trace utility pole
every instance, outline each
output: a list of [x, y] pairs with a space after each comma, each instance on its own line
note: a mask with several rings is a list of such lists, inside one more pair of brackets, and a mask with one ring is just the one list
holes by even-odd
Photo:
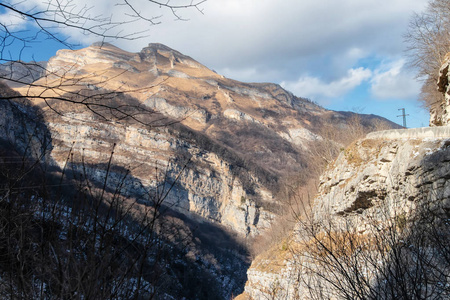
[[407, 128], [406, 121], [406, 116], [409, 116], [409, 114], [405, 114], [405, 108], [401, 108], [397, 110], [401, 110], [402, 112], [402, 114], [397, 116], [398, 117], [403, 117], [403, 127], [406, 128]]

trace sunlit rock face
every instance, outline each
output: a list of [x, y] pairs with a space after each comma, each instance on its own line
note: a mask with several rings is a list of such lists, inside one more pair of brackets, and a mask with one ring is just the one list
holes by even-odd
[[[400, 130], [389, 130], [370, 133], [366, 138], [357, 141], [342, 151], [337, 159], [321, 177], [317, 195], [314, 199], [310, 217], [318, 224], [335, 224], [334, 230], [348, 230], [351, 223], [351, 230], [363, 236], [372, 233], [374, 221], [380, 226], [401, 216], [408, 220], [425, 202], [431, 209], [438, 208], [440, 212], [448, 215], [450, 208], [450, 127], [441, 127]], [[263, 299], [269, 297], [276, 299], [310, 299], [308, 290], [300, 279], [303, 276], [308, 276], [306, 269], [314, 269], [313, 263], [306, 268], [298, 268], [297, 259], [302, 253], [297, 252], [295, 258], [296, 240], [302, 236], [301, 231], [295, 231], [281, 245], [277, 245], [256, 257], [247, 273], [248, 279], [242, 299]]]
[[[104, 173], [96, 170], [98, 163], [106, 164], [112, 155], [112, 165], [126, 167], [129, 171], [129, 179], [127, 179], [127, 193], [145, 196], [146, 192], [153, 189], [166, 178], [165, 188], [169, 191], [171, 183], [174, 185], [164, 202], [168, 206], [192, 217], [199, 217], [205, 220], [223, 224], [244, 236], [258, 234], [260, 230], [269, 227], [274, 214], [256, 203], [256, 201], [270, 203], [274, 201], [272, 193], [254, 178], [249, 178], [252, 182], [252, 190], [245, 186], [233, 170], [232, 162], [225, 160], [215, 153], [199, 149], [197, 145], [178, 139], [175, 133], [166, 128], [150, 130], [141, 126], [124, 126], [113, 123], [91, 121], [83, 114], [66, 114], [65, 118], [48, 118], [48, 127], [52, 133], [53, 143], [52, 159], [63, 169], [69, 152], [74, 153], [74, 159], [87, 165], [90, 172], [101, 182]], [[109, 176], [121, 177], [120, 173], [111, 172]]]
[[408, 214], [414, 211], [417, 205], [425, 201], [448, 202], [450, 195], [450, 182], [448, 178], [450, 171], [449, 157], [450, 135], [449, 127], [443, 128], [423, 128], [375, 132], [368, 135], [366, 139], [360, 140], [342, 152], [332, 168], [323, 175], [321, 182], [317, 199], [316, 212], [318, 217], [328, 214], [357, 220], [361, 227], [359, 231], [364, 232], [364, 220], [370, 218], [377, 218], [382, 220], [380, 206], [393, 213], [404, 213]]
[[445, 56], [443, 64], [439, 72], [438, 83], [438, 91], [442, 93], [443, 97], [441, 102], [435, 104], [431, 107], [430, 114], [430, 126], [446, 126], [450, 125], [450, 95], [449, 78], [450, 74], [449, 72], [450, 56], [450, 52]]

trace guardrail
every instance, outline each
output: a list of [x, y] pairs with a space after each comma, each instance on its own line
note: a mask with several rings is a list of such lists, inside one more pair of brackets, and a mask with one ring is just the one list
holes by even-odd
[[438, 127], [426, 127], [406, 129], [399, 129], [387, 130], [372, 132], [366, 135], [365, 139], [375, 139], [379, 138], [388, 139], [414, 138], [450, 138], [450, 126], [442, 126]]

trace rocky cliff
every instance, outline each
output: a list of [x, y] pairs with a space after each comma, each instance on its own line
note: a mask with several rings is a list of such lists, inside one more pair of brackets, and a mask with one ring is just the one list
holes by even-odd
[[[448, 151], [450, 132], [447, 128], [431, 128], [424, 130], [420, 128], [414, 129], [371, 133], [363, 140], [357, 142], [344, 150], [335, 163], [327, 173], [323, 175], [316, 201], [315, 212], [318, 216], [331, 215], [356, 218], [362, 221], [369, 216], [377, 218], [376, 213], [381, 205], [386, 206], [389, 211], [397, 213], [410, 213], [415, 210], [415, 204], [425, 201], [449, 201], [450, 183], [447, 179], [450, 173], [450, 166], [448, 162]], [[397, 204], [401, 208], [401, 212], [394, 208]]]
[[[342, 281], [342, 286], [328, 286], [331, 290], [345, 287], [350, 295], [353, 290], [345, 285], [345, 279], [338, 276], [355, 276], [351, 267], [379, 271], [370, 260], [358, 261], [361, 256], [345, 253], [351, 249], [363, 249], [368, 245], [359, 240], [376, 239], [378, 244], [386, 242], [374, 228], [388, 232], [395, 226], [394, 234], [389, 238], [396, 239], [395, 245], [401, 243], [407, 244], [408, 239], [398, 232], [398, 226], [402, 231], [409, 226], [418, 226], [420, 219], [417, 215], [426, 203], [428, 219], [432, 213], [448, 215], [450, 208], [450, 131], [445, 127], [374, 132], [354, 143], [341, 152], [338, 158], [322, 176], [317, 195], [307, 217], [312, 222], [305, 222], [305, 216], [300, 217], [297, 229], [286, 241], [255, 259], [249, 270], [245, 296], [254, 299], [273, 296], [277, 299], [305, 299], [311, 296], [311, 287], [332, 285], [337, 283], [323, 278], [312, 284], [316, 269], [322, 260], [326, 263], [327, 272], [321, 273]], [[314, 251], [305, 244], [310, 243], [315, 245], [319, 241], [315, 249], [323, 249], [319, 260], [314, 255]], [[334, 262], [340, 262], [347, 271], [333, 272]], [[317, 233], [310, 232], [304, 224], [316, 224]], [[327, 253], [340, 258], [335, 260], [327, 260]], [[328, 239], [322, 240], [323, 236], [332, 236], [338, 234], [339, 238]], [[377, 249], [371, 249], [371, 255], [379, 254]], [[383, 252], [384, 257], [377, 260], [389, 258], [388, 252]], [[447, 263], [441, 263], [442, 270], [446, 270]], [[427, 247], [432, 247], [433, 243], [427, 240]], [[310, 278], [310, 288], [304, 278]], [[434, 222], [427, 220], [428, 228]], [[342, 298], [337, 291], [334, 297]], [[409, 247], [414, 248], [416, 240]], [[339, 260], [346, 256], [345, 262]], [[388, 244], [391, 249], [394, 245]]]
[[430, 126], [444, 126], [449, 125], [450, 119], [450, 103], [449, 82], [449, 78], [450, 74], [449, 72], [450, 52], [445, 57], [442, 65], [439, 71], [437, 87], [438, 91], [442, 94], [441, 101], [437, 103], [433, 103], [430, 109]]

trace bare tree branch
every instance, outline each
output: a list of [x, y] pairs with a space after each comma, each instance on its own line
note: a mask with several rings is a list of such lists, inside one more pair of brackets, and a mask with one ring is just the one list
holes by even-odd
[[404, 37], [407, 47], [407, 54], [410, 65], [418, 70], [417, 77], [423, 80], [422, 92], [421, 97], [426, 107], [429, 107], [436, 103], [441, 101], [440, 96], [436, 93], [432, 92], [435, 88], [439, 71], [445, 56], [450, 50], [450, 2], [446, 0], [430, 0], [425, 11], [419, 14], [417, 13], [412, 17], [407, 31]]
[[[137, 93], [153, 87], [137, 88], [128, 88], [124, 85], [112, 92], [106, 88], [107, 82], [113, 80], [125, 72], [119, 73], [112, 77], [102, 80], [101, 73], [79, 76], [70, 75], [72, 71], [76, 72], [76, 64], [65, 66], [56, 70], [41, 63], [20, 61], [23, 51], [33, 46], [37, 43], [50, 40], [71, 49], [77, 46], [67, 39], [66, 30], [73, 30], [84, 35], [95, 36], [103, 41], [113, 39], [133, 40], [142, 38], [147, 30], [143, 28], [139, 31], [124, 30], [136, 22], [143, 21], [150, 26], [159, 24], [160, 15], [156, 16], [147, 15], [154, 11], [146, 8], [145, 12], [140, 11], [140, 6], [145, 5], [168, 10], [178, 20], [185, 20], [178, 12], [182, 10], [194, 9], [202, 14], [201, 4], [206, 0], [188, 0], [175, 3], [168, 1], [120, 0], [117, 6], [123, 6], [123, 16], [95, 14], [95, 4], [88, 6], [78, 5], [74, 0], [49, 0], [42, 6], [26, 7], [25, 2], [4, 1], [0, 3], [0, 8], [7, 14], [17, 16], [17, 23], [0, 22], [0, 80], [17, 86], [28, 87], [27, 91], [20, 96], [0, 97], [0, 100], [24, 97], [30, 99], [44, 101], [53, 112], [59, 113], [54, 104], [56, 100], [82, 106], [104, 120], [113, 119], [119, 120], [128, 119], [143, 123], [142, 116], [155, 114], [155, 111], [139, 104], [129, 105], [124, 104], [118, 105], [113, 103], [116, 98], [124, 93]], [[146, 125], [159, 126], [163, 118], [159, 117], [153, 119]], [[91, 91], [91, 87], [95, 87], [95, 92]], [[40, 78], [39, 82], [35, 81]]]

